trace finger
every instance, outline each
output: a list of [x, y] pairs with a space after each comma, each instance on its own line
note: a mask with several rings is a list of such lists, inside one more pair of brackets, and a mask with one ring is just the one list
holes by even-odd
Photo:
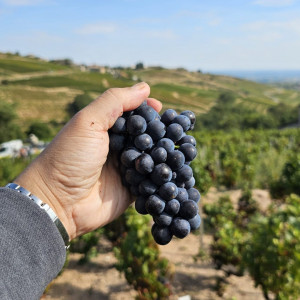
[[147, 100], [147, 104], [152, 107], [158, 112], [160, 112], [160, 111], [162, 108], [162, 103], [159, 101], [153, 98], [148, 98]]
[[136, 108], [149, 96], [150, 92], [150, 88], [148, 84], [144, 82], [141, 82], [131, 87], [121, 88], [112, 88], [108, 90], [82, 110], [87, 114], [91, 122], [96, 122], [100, 124], [102, 130], [107, 130], [112, 127], [118, 117], [122, 115], [123, 111], [132, 110]]

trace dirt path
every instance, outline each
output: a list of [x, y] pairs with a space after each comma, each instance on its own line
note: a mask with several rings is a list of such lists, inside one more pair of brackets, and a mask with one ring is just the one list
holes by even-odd
[[[170, 244], [160, 247], [162, 255], [168, 259], [173, 266], [175, 273], [173, 280], [173, 296], [169, 299], [174, 300], [185, 295], [190, 295], [192, 300], [220, 299], [251, 300], [264, 300], [261, 291], [253, 287], [253, 282], [249, 276], [238, 277], [232, 276], [228, 278], [228, 285], [222, 297], [217, 296], [215, 289], [216, 282], [216, 278], [223, 275], [222, 271], [215, 270], [208, 257], [205, 260], [195, 259], [200, 247], [200, 239], [199, 235], [190, 234], [188, 237], [182, 240], [178, 239], [174, 239]], [[127, 283], [124, 277], [114, 268], [115, 258], [111, 250], [111, 246], [109, 242], [103, 239], [101, 242], [105, 251], [85, 265], [78, 265], [80, 254], [70, 254], [70, 261], [68, 266], [61, 276], [54, 280], [47, 293], [43, 298], [49, 300], [80, 300], [84, 299], [91, 300], [129, 300], [134, 299], [136, 293]], [[255, 198], [265, 207], [270, 200], [267, 191], [255, 190], [253, 193]], [[222, 193], [212, 189], [205, 198], [207, 202], [216, 200]], [[204, 249], [207, 254], [212, 237], [206, 234], [204, 237]], [[240, 191], [229, 191], [228, 193], [235, 203], [240, 195]]]

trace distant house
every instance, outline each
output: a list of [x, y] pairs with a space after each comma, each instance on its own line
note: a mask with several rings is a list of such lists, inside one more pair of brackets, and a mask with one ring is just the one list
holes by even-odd
[[92, 65], [93, 66], [89, 66], [88, 69], [90, 72], [105, 74], [106, 72], [106, 68], [102, 66]]

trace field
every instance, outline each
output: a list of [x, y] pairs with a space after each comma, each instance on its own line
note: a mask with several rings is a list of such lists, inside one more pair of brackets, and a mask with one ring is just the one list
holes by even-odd
[[[134, 209], [128, 209], [123, 216], [110, 225], [78, 238], [72, 242], [67, 264], [62, 273], [48, 287], [42, 299], [125, 299], [174, 299], [189, 294], [193, 300], [208, 299], [244, 300], [297, 299], [300, 292], [300, 226], [299, 222], [300, 208], [299, 188], [300, 174], [300, 128], [285, 128], [275, 126], [220, 129], [199, 126], [192, 134], [197, 141], [198, 157], [192, 164], [197, 189], [203, 194], [199, 207], [202, 213], [204, 231], [197, 232], [182, 240], [176, 239], [166, 246], [157, 246], [152, 239], [149, 219], [136, 213]], [[11, 129], [17, 124], [25, 140], [27, 129], [36, 121], [51, 127], [52, 135], [45, 138], [50, 140], [57, 131], [70, 117], [69, 108], [77, 95], [86, 95], [95, 98], [109, 88], [130, 86], [140, 81], [146, 81], [151, 86], [151, 96], [163, 101], [164, 109], [173, 108], [179, 111], [189, 109], [195, 112], [199, 123], [214, 110], [234, 119], [238, 113], [232, 117], [233, 110], [243, 104], [244, 112], [255, 112], [259, 118], [269, 117], [270, 109], [280, 104], [288, 111], [295, 111], [300, 102], [300, 91], [292, 88], [286, 89], [280, 86], [267, 85], [225, 76], [192, 72], [182, 69], [165, 69], [160, 66], [137, 70], [128, 68], [106, 69], [105, 73], [87, 71], [69, 63], [63, 65], [34, 58], [8, 54], [0, 54], [0, 108], [14, 119]], [[12, 180], [29, 163], [29, 159], [0, 159], [0, 180], [3, 185]], [[233, 95], [234, 102], [225, 97], [231, 104], [219, 107], [221, 95]], [[4, 116], [0, 117], [0, 133], [4, 134], [7, 123]], [[275, 118], [283, 114], [280, 105]], [[243, 115], [246, 120], [251, 116]]]

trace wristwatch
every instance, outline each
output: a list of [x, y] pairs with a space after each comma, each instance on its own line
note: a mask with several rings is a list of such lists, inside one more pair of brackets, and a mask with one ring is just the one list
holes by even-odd
[[15, 183], [10, 183], [5, 186], [8, 188], [15, 190], [23, 195], [27, 196], [28, 198], [32, 200], [42, 209], [48, 214], [52, 221], [57, 227], [64, 241], [67, 250], [69, 247], [69, 236], [64, 226], [49, 205], [45, 203], [37, 197], [32, 194], [27, 190], [19, 185]]

